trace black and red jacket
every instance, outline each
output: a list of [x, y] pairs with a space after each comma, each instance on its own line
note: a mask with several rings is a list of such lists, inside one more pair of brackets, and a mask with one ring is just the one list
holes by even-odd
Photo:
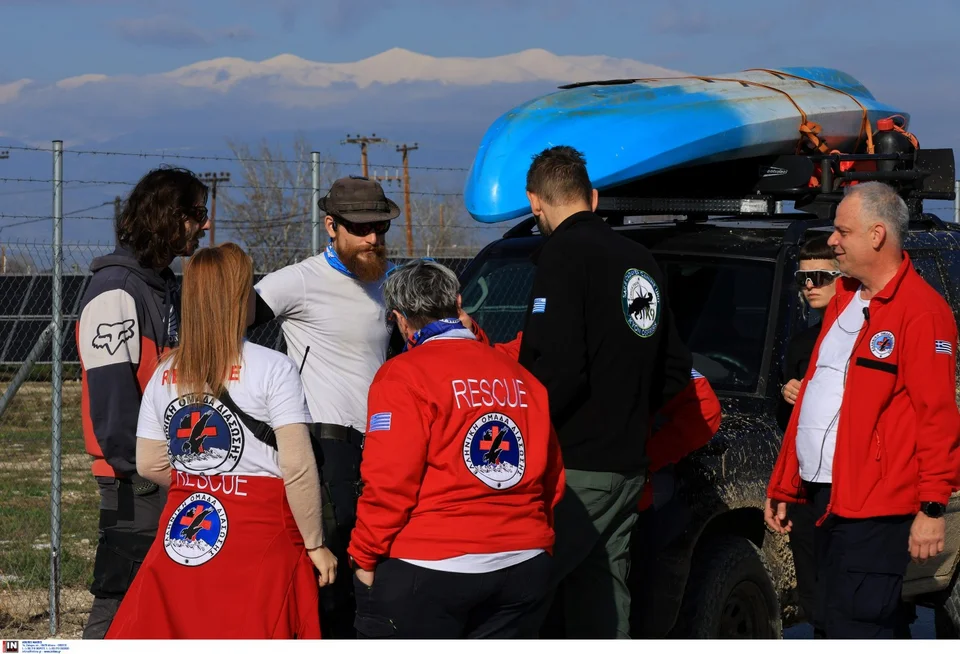
[[[923, 501], [947, 503], [952, 492], [960, 486], [960, 414], [956, 401], [956, 370], [957, 324], [947, 302], [914, 269], [907, 252], [895, 277], [870, 301], [865, 320], [851, 354], [838, 423], [831, 492], [827, 513], [847, 518], [863, 518], [916, 513]], [[796, 446], [797, 429], [806, 388], [815, 371], [821, 344], [830, 327], [858, 291], [860, 281], [842, 277], [823, 318], [823, 325], [785, 435], [767, 493], [774, 501], [807, 502], [801, 481]]]
[[169, 267], [159, 271], [143, 267], [128, 250], [118, 247], [112, 254], [94, 259], [91, 266], [92, 277], [82, 298], [75, 334], [82, 372], [82, 422], [86, 451], [93, 456], [92, 471], [95, 476], [114, 477], [129, 477], [135, 474], [136, 431], [142, 394], [162, 355], [176, 344], [179, 321], [179, 284]]
[[[721, 423], [722, 409], [718, 398], [706, 378], [695, 370], [691, 370], [691, 382], [657, 413], [656, 422], [662, 422], [652, 433], [646, 445], [646, 455], [650, 461], [649, 472], [656, 472], [670, 464], [674, 464], [708, 443], [717, 432]], [[513, 341], [493, 346], [514, 359], [518, 356], [522, 335], [521, 331]], [[639, 510], [645, 510], [653, 504], [653, 478], [649, 475], [643, 493], [638, 503]], [[476, 327], [474, 331], [487, 338], [480, 328]]]

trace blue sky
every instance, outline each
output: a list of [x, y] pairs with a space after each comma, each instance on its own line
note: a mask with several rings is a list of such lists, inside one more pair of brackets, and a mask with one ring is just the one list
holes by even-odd
[[[320, 62], [352, 62], [398, 47], [433, 56], [496, 56], [539, 47], [559, 55], [609, 55], [701, 75], [732, 73], [748, 68], [822, 66], [841, 69], [859, 79], [877, 98], [912, 114], [911, 128], [925, 148], [950, 147], [960, 154], [960, 85], [957, 81], [960, 58], [960, 0], [921, 0], [911, 5], [899, 0], [387, 0], [0, 0], [0, 85], [29, 77], [43, 87], [0, 107], [0, 141], [62, 138], [71, 131], [96, 144], [100, 132], [119, 133], [124, 140], [105, 149], [224, 148], [227, 137], [254, 144], [266, 135], [287, 138], [286, 130], [303, 126], [259, 113], [258, 103], [224, 97], [223, 106], [205, 104], [200, 90], [139, 89], [141, 98], [91, 86], [58, 105], [58, 88], [42, 86], [78, 74], [135, 75], [164, 72], [203, 60], [231, 56], [260, 61], [286, 53]], [[439, 115], [420, 122], [415, 95], [403, 99], [390, 87], [359, 97], [348, 113], [350, 124], [342, 132], [385, 132], [394, 141], [420, 141], [416, 165], [468, 167], [484, 128], [501, 113], [533, 93], [520, 85], [462, 91], [476, 117], [468, 120], [427, 93], [423, 102]], [[342, 135], [335, 109], [310, 105], [305, 108], [314, 124], [314, 145], [340, 159], [356, 161], [357, 149], [338, 145]], [[33, 183], [0, 183], [0, 213], [32, 215], [48, 211], [49, 200]], [[69, 169], [67, 179], [127, 179], [149, 163], [102, 156]], [[47, 154], [15, 152], [0, 167], [3, 174], [40, 178], [49, 173]], [[92, 187], [69, 195], [65, 207], [69, 211], [112, 199], [115, 188]], [[445, 192], [461, 192], [463, 173], [451, 171], [425, 181]], [[46, 225], [0, 226], [3, 237], [47, 229]], [[396, 165], [391, 149], [370, 154], [375, 164]], [[224, 105], [241, 127], [224, 120]], [[239, 119], [254, 114], [255, 130]], [[197, 133], [180, 134], [189, 125]], [[538, 85], [543, 93], [554, 84]], [[199, 132], [207, 140], [193, 142]]]
[[701, 74], [729, 72], [748, 67], [808, 65], [827, 65], [844, 69], [868, 83], [884, 75], [910, 75], [912, 83], [953, 83], [960, 52], [956, 30], [960, 22], [960, 1], [931, 0], [909, 3], [880, 0], [806, 0], [802, 3], [783, 0], [197, 0], [0, 0], [0, 84], [26, 77], [46, 82], [84, 73], [116, 74], [162, 72], [203, 59], [231, 56], [262, 60], [287, 51], [308, 59], [332, 62], [357, 60], [396, 46], [436, 56], [490, 56], [538, 46], [559, 54], [602, 54], [629, 58]]

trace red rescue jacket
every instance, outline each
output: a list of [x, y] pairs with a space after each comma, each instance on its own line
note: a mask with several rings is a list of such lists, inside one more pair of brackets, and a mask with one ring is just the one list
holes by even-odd
[[[710, 441], [719, 429], [722, 411], [718, 398], [706, 378], [694, 369], [690, 384], [657, 413], [667, 421], [652, 434], [647, 443], [647, 455], [650, 460], [649, 468], [651, 473], [678, 462]], [[638, 505], [641, 511], [651, 507], [653, 498], [653, 483], [650, 477]]]
[[361, 471], [363, 487], [348, 551], [358, 567], [371, 570], [383, 558], [436, 560], [465, 555], [539, 549], [553, 552], [553, 508], [564, 494], [565, 478], [559, 444], [550, 420], [546, 389], [521, 365], [467, 334], [455, 337], [434, 337], [387, 361], [377, 373], [369, 391], [368, 420]]
[[[839, 419], [833, 467], [831, 498], [826, 512], [850, 519], [916, 513], [922, 501], [948, 502], [952, 492], [960, 486], [960, 414], [956, 401], [956, 364], [957, 330], [955, 319], [945, 300], [915, 271], [907, 252], [895, 277], [870, 300], [867, 316], [851, 355]], [[833, 323], [859, 290], [859, 281], [842, 277], [823, 318], [824, 326], [817, 341], [768, 486], [768, 497], [777, 501], [805, 503], [796, 448], [797, 428], [808, 380], [813, 377], [822, 341]]]

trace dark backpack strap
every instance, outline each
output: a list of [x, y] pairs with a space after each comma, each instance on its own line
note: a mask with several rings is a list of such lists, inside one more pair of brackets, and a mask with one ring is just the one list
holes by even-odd
[[256, 439], [276, 450], [277, 446], [276, 434], [270, 426], [263, 422], [253, 418], [239, 408], [225, 389], [222, 394], [218, 399], [226, 406], [237, 416], [247, 429], [251, 431]]

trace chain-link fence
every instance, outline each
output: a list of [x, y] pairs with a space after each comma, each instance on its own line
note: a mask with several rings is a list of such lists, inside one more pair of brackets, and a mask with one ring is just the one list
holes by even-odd
[[[0, 272], [0, 436], [0, 633], [7, 638], [41, 638], [51, 634], [51, 602], [56, 600], [56, 636], [64, 638], [79, 638], [93, 597], [89, 593], [97, 541], [99, 495], [84, 445], [82, 428], [80, 366], [74, 334], [81, 299], [90, 279], [89, 264], [95, 257], [112, 252], [113, 244], [67, 244], [63, 246], [62, 288], [63, 342], [61, 358], [63, 374], [60, 408], [59, 541], [55, 567], [52, 563], [51, 548], [56, 539], [52, 538], [52, 437], [54, 352], [51, 344], [54, 284], [52, 243], [18, 243], [3, 245], [7, 272]], [[251, 331], [251, 341], [281, 351], [286, 351], [279, 325], [274, 321]], [[459, 274], [470, 258], [441, 258], [430, 254]], [[293, 253], [273, 252], [273, 260], [311, 256], [309, 251]], [[51, 594], [51, 573], [55, 569], [60, 582]], [[259, 268], [255, 276], [256, 281], [270, 271]], [[406, 257], [390, 257], [393, 262], [402, 263]]]

